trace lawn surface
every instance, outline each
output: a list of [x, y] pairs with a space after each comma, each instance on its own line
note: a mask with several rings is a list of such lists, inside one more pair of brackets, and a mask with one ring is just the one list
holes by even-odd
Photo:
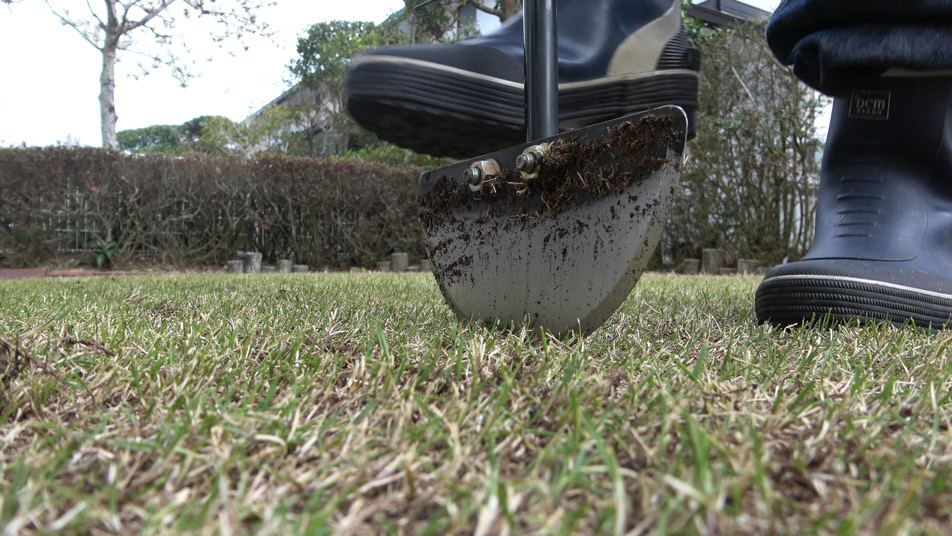
[[782, 330], [758, 326], [751, 311], [757, 278], [647, 276], [610, 322], [588, 339], [544, 340], [459, 321], [448, 311], [431, 276], [367, 274], [249, 276], [204, 275], [9, 281], [0, 288], [0, 450], [0, 525], [4, 534], [55, 532], [103, 534], [160, 533], [511, 534], [588, 534], [947, 533], [952, 525], [949, 335], [878, 326]]

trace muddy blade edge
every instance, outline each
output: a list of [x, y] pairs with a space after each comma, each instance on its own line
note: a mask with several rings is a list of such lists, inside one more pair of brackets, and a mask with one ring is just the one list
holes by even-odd
[[[678, 185], [688, 122], [681, 108], [671, 106], [625, 117], [501, 151], [425, 173], [420, 178], [420, 217], [436, 280], [448, 304], [458, 316], [562, 335], [572, 330], [588, 334], [602, 325], [630, 294], [656, 248]], [[515, 170], [517, 158], [529, 147], [543, 145], [547, 148], [539, 160], [538, 175], [528, 180]], [[466, 181], [474, 179], [468, 168], [493, 160], [500, 170], [494, 175], [483, 174], [480, 191], [474, 193]]]

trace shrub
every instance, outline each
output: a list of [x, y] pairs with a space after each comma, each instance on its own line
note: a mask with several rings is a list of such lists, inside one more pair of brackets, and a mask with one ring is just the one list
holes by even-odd
[[369, 266], [396, 249], [421, 258], [424, 254], [416, 207], [416, 180], [420, 170], [408, 167], [390, 167], [343, 160], [338, 161], [265, 155], [252, 159], [194, 154], [181, 158], [158, 155], [129, 156], [98, 149], [54, 148], [0, 149], [0, 247], [14, 265], [41, 264], [54, 253], [90, 253], [96, 244], [115, 242], [116, 259], [127, 259], [137, 254], [161, 257], [164, 261], [187, 265], [220, 264], [240, 250], [261, 251], [268, 260], [291, 255], [296, 261], [316, 266]]

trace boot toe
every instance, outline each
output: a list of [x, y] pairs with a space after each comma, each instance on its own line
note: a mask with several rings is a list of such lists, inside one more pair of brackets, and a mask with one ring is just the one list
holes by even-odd
[[364, 55], [354, 69], [373, 69], [374, 63], [386, 62], [407, 65], [418, 65], [433, 69], [447, 68], [464, 72], [471, 76], [482, 76], [521, 84], [524, 80], [524, 67], [499, 49], [487, 46], [475, 44], [451, 44], [442, 45], [387, 46], [372, 50]]
[[[487, 153], [525, 141], [525, 98], [520, 65], [498, 50], [480, 45], [393, 47], [378, 50], [355, 61], [347, 80], [347, 109], [357, 123], [389, 142], [426, 154], [465, 158]], [[562, 129], [575, 128], [671, 104], [683, 107], [689, 118], [689, 138], [693, 135], [698, 86], [697, 73], [682, 71], [661, 71], [633, 78], [613, 78], [560, 86], [560, 125]]]
[[428, 45], [388, 47], [375, 50], [356, 60], [348, 75], [347, 84], [347, 107], [350, 114], [360, 125], [388, 141], [420, 153], [459, 158], [471, 157], [524, 141], [522, 66], [498, 50], [480, 45]]
[[859, 261], [838, 259], [803, 261], [776, 267], [768, 273], [756, 292], [755, 307], [758, 321], [782, 326], [811, 323], [829, 318], [837, 322], [860, 321], [889, 322], [899, 326], [911, 322], [918, 326], [935, 329], [948, 327], [952, 313], [952, 277], [952, 273], [940, 274], [934, 269], [927, 270], [910, 263]]

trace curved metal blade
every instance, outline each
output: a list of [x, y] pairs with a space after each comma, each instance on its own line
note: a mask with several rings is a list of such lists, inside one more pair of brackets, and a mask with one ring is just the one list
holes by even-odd
[[[687, 124], [683, 109], [667, 107], [570, 132], [535, 143], [548, 144], [536, 177], [527, 180], [514, 169], [517, 157], [530, 145], [519, 146], [421, 175], [421, 220], [436, 279], [449, 306], [461, 317], [482, 319], [513, 326], [524, 326], [560, 335], [573, 330], [588, 334], [603, 324], [632, 291], [657, 245], [679, 181]], [[473, 193], [463, 177], [474, 179], [466, 170], [492, 160], [501, 168], [497, 175], [482, 178], [481, 191]], [[492, 171], [492, 164], [479, 167]]]

